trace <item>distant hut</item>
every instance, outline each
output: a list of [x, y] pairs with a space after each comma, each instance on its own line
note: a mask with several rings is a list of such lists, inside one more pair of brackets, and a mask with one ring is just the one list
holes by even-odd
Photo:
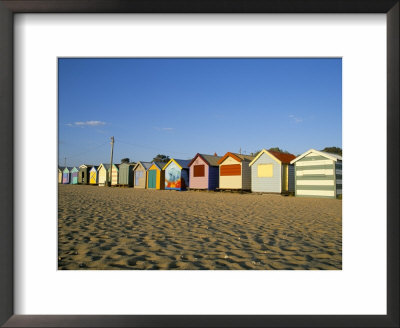
[[58, 183], [62, 184], [60, 183], [62, 183], [63, 171], [62, 167], [58, 166]]
[[214, 190], [219, 187], [219, 167], [218, 162], [221, 158], [221, 156], [213, 155], [199, 154], [198, 152], [189, 164], [189, 189], [203, 189]]
[[165, 179], [164, 176], [165, 172], [162, 169], [165, 164], [166, 163], [157, 162], [153, 162], [147, 171], [147, 188], [150, 189], [165, 189], [165, 185], [164, 183]]
[[62, 183], [65, 184], [69, 184], [71, 181], [70, 176], [71, 178], [71, 170], [74, 168], [70, 167], [65, 167], [63, 171], [63, 176]]
[[89, 174], [90, 179], [89, 182], [90, 184], [97, 185], [98, 183], [98, 166], [94, 166], [90, 169]]
[[189, 185], [189, 169], [188, 165], [190, 162], [190, 160], [170, 159], [170, 161], [163, 167], [163, 171], [165, 171], [165, 190], [185, 190]]
[[73, 167], [70, 172], [70, 181], [71, 179], [70, 183], [73, 184], [78, 184], [78, 179], [79, 169], [77, 167]]
[[268, 151], [264, 149], [257, 154], [257, 155], [249, 165], [251, 168], [251, 192], [262, 192], [281, 193], [294, 192], [294, 166], [290, 163], [296, 156], [291, 154], [273, 151]]
[[123, 186], [127, 186], [132, 187], [133, 185], [133, 168], [135, 165], [135, 163], [121, 163], [119, 167], [119, 184]]
[[336, 198], [337, 196], [342, 194], [342, 156], [312, 149], [310, 149], [290, 162], [295, 165], [295, 196]]
[[134, 186], [134, 188], [146, 188], [146, 185], [147, 171], [150, 167], [151, 166], [151, 162], [146, 162], [138, 161], [136, 165], [133, 168], [134, 182], [133, 180]]
[[101, 163], [97, 170], [98, 174], [98, 185], [101, 186], [105, 186], [108, 184], [109, 180], [109, 174], [110, 164], [105, 164]]
[[251, 172], [249, 164], [254, 158], [254, 156], [251, 156], [228, 152], [218, 161], [219, 167], [219, 189], [251, 190]]
[[89, 184], [89, 179], [90, 175], [89, 173], [93, 166], [94, 165], [88, 165], [84, 164], [79, 166], [78, 180], [78, 184]]
[[119, 164], [113, 164], [111, 181], [111, 185], [118, 185], [119, 183]]

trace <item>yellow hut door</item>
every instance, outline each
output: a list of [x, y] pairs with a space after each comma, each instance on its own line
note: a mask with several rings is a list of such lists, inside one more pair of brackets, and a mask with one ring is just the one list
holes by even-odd
[[92, 171], [90, 171], [90, 184], [96, 184], [96, 173], [98, 172]]

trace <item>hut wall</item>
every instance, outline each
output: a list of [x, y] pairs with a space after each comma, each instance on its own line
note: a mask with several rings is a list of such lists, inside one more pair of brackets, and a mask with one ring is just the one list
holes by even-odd
[[58, 174], [58, 183], [62, 183], [62, 173], [59, 169]]
[[281, 164], [271, 157], [264, 152], [253, 164], [251, 167], [251, 190], [254, 192], [266, 192], [281, 193]]
[[70, 173], [68, 172], [64, 172], [63, 170], [63, 178], [62, 183], [65, 184], [69, 184], [70, 182]]
[[288, 165], [286, 164], [282, 164], [281, 169], [281, 181], [282, 185], [281, 188], [282, 192], [284, 192], [288, 191]]
[[219, 188], [224, 189], [242, 189], [242, 172], [241, 163], [230, 157], [228, 157], [219, 165], [219, 177], [220, 175], [219, 184]]
[[295, 162], [295, 192], [296, 196], [326, 197], [332, 198], [336, 197], [335, 178], [335, 162], [332, 160], [313, 152]]
[[108, 178], [108, 172], [107, 170], [104, 166], [99, 169], [101, 170], [98, 170], [98, 182], [99, 186], [105, 186], [107, 184]]
[[294, 166], [290, 164], [282, 164], [282, 192], [294, 192]]
[[159, 189], [159, 175], [158, 171], [159, 171], [154, 165], [147, 171], [146, 188], [149, 189]]
[[165, 171], [163, 170], [158, 170], [157, 180], [158, 188], [158, 189], [163, 190], [165, 190]]
[[133, 173], [134, 175], [133, 169], [133, 165], [124, 163], [120, 165], [119, 172], [119, 184], [124, 185], [133, 186]]
[[[149, 189], [155, 189], [159, 190], [160, 189], [164, 189], [164, 171], [159, 169], [156, 165], [153, 164], [149, 169], [148, 171], [147, 178], [146, 187]], [[155, 176], [156, 181], [155, 182], [155, 186], [150, 185], [149, 178], [150, 176], [154, 174], [155, 173], [150, 173], [150, 171], [153, 172], [155, 171], [156, 173], [155, 172], [156, 178]]]
[[294, 192], [295, 190], [295, 172], [294, 165], [292, 164], [288, 164], [288, 184], [289, 192]]
[[146, 186], [146, 171], [143, 166], [140, 165], [135, 169], [134, 174], [134, 187], [137, 188], [145, 188]]
[[190, 181], [189, 176], [189, 169], [185, 168], [184, 167], [181, 171], [181, 188], [179, 189], [183, 190], [187, 189], [189, 185]]
[[173, 189], [180, 190], [182, 186], [181, 175], [181, 169], [177, 166], [175, 162], [172, 161], [167, 167], [164, 171], [165, 171], [165, 189]]
[[[195, 160], [190, 167], [189, 172], [190, 176], [189, 183], [190, 183], [189, 187], [195, 189], [208, 189], [209, 187], [209, 167], [207, 163], [199, 156]], [[203, 174], [201, 175], [198, 174]]]
[[98, 182], [98, 173], [95, 167], [93, 167], [90, 171], [90, 184], [97, 184]]
[[208, 189], [210, 190], [214, 190], [219, 187], [219, 167], [217, 166], [209, 166], [209, 170], [208, 185]]
[[78, 184], [85, 184], [85, 180], [86, 174], [85, 172], [86, 170], [85, 168], [81, 168], [79, 169], [78, 178]]
[[342, 195], [342, 163], [343, 162], [339, 161], [335, 163], [336, 184], [336, 195]]
[[80, 184], [88, 184], [90, 179], [89, 180], [90, 174], [90, 169], [86, 168], [88, 167], [84, 167], [79, 169], [78, 182]]
[[112, 174], [111, 172], [112, 176], [111, 183], [113, 185], [117, 185], [118, 183], [119, 171], [117, 167], [113, 165], [112, 170]]
[[78, 184], [78, 174], [79, 172], [76, 168], [72, 170], [71, 173], [71, 184]]
[[251, 190], [251, 169], [249, 166], [250, 161], [244, 160], [243, 160], [241, 164], [242, 166], [242, 189], [245, 190]]

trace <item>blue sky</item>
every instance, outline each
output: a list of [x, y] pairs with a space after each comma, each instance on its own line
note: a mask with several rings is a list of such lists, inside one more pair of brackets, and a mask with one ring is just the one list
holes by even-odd
[[137, 58], [115, 59], [85, 59], [63, 58], [58, 61], [59, 103], [59, 165], [63, 165], [66, 156], [68, 166], [105, 163], [110, 162], [110, 137], [115, 136], [114, 162], [119, 163], [122, 158], [129, 157], [131, 161], [150, 161], [159, 153], [180, 159], [188, 159], [199, 153], [224, 155], [227, 151], [249, 153], [263, 148], [278, 147], [297, 155], [311, 148], [320, 149], [330, 146], [342, 147], [342, 64], [341, 59], [182, 59]]

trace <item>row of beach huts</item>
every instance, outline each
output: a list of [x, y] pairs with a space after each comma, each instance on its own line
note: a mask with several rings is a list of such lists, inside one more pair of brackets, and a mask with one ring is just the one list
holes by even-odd
[[264, 149], [255, 156], [251, 156], [229, 152], [223, 156], [196, 154], [192, 160], [170, 159], [167, 163], [155, 162], [145, 162], [113, 164], [110, 171], [110, 164], [90, 165], [82, 165], [78, 167], [72, 167], [58, 168], [58, 182], [64, 184], [88, 184], [104, 186], [109, 184], [109, 176], [111, 170], [111, 185], [139, 188], [171, 190], [201, 189], [206, 190], [237, 190], [270, 193], [294, 194], [301, 197], [322, 197], [335, 198], [342, 195], [342, 156], [312, 149], [297, 157], [292, 154], [270, 151]]

